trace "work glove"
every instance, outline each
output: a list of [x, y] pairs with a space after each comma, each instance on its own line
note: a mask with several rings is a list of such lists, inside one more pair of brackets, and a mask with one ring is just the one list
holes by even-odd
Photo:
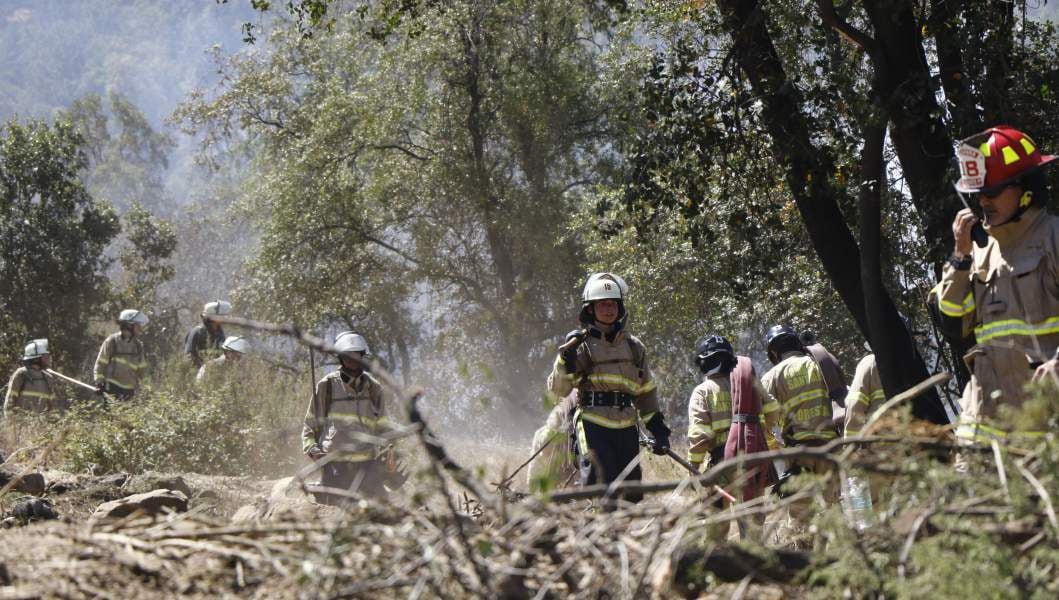
[[95, 384], [96, 392], [94, 393], [101, 395], [106, 391], [106, 386], [105, 382], [98, 382]]
[[577, 348], [580, 344], [580, 340], [583, 340], [585, 334], [584, 330], [575, 330], [567, 334], [564, 342], [564, 346], [572, 340], [577, 339], [579, 343], [571, 344], [565, 351], [561, 351], [560, 355], [564, 363], [567, 373], [574, 373], [576, 369]]
[[670, 430], [666, 425], [660, 412], [656, 412], [652, 418], [645, 424], [646, 429], [650, 432], [653, 437], [652, 452], [657, 455], [665, 455], [670, 446]]

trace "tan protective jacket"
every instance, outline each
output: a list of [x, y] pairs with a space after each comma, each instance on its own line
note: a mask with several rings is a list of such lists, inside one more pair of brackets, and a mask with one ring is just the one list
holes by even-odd
[[577, 402], [577, 394], [576, 389], [552, 409], [544, 425], [534, 433], [530, 454], [535, 456], [527, 467], [527, 478], [528, 489], [532, 492], [547, 491], [563, 484], [574, 468], [570, 445], [570, 415], [575, 409]]
[[591, 406], [579, 406], [577, 418], [608, 428], [619, 429], [635, 426], [639, 417], [645, 424], [658, 410], [656, 385], [646, 360], [644, 347], [640, 341], [622, 329], [610, 342], [594, 328], [577, 349], [576, 362], [573, 373], [568, 373], [562, 357], [557, 357], [548, 380], [549, 391], [557, 397], [564, 397], [576, 388], [580, 391], [621, 392], [633, 396], [633, 407]]
[[336, 371], [323, 377], [316, 385], [316, 392], [310, 399], [304, 422], [302, 436], [303, 453], [309, 454], [311, 449], [316, 446], [325, 452], [338, 451], [342, 453], [334, 459], [344, 462], [362, 462], [374, 459], [382, 449], [356, 437], [357, 432], [373, 435], [390, 431], [391, 424], [386, 415], [387, 396], [378, 381], [367, 372], [347, 383], [343, 381], [341, 371]]
[[[703, 376], [703, 382], [693, 389], [688, 405], [689, 419], [688, 436], [689, 440], [688, 461], [696, 465], [703, 463], [710, 452], [726, 443], [732, 420], [731, 374], [718, 374], [713, 376]], [[762, 407], [763, 425], [769, 447], [774, 449], [777, 445], [772, 429], [779, 424], [779, 403], [769, 395], [755, 374], [753, 378], [753, 391]]]
[[61, 389], [57, 382], [55, 377], [41, 370], [33, 369], [23, 366], [16, 370], [10, 379], [3, 408], [5, 419], [13, 416], [15, 411], [21, 411], [35, 413], [40, 413], [52, 410], [62, 410], [66, 408], [65, 400], [59, 395]]
[[126, 393], [132, 394], [138, 389], [141, 378], [146, 374], [147, 363], [142, 342], [135, 338], [125, 339], [119, 331], [106, 338], [101, 347], [94, 366], [94, 381], [98, 383], [105, 382], [122, 390]]
[[845, 432], [846, 437], [858, 435], [868, 419], [886, 400], [874, 354], [868, 354], [860, 360], [856, 368], [854, 378], [845, 401], [846, 409]]
[[958, 271], [951, 265], [945, 265], [941, 282], [934, 288], [940, 311], [947, 316], [962, 319], [965, 333], [975, 332], [977, 344], [965, 358], [972, 370], [972, 378], [961, 399], [961, 416], [956, 437], [969, 441], [1007, 438], [1006, 425], [995, 422], [1000, 404], [1016, 408], [1025, 400], [1024, 386], [1033, 377], [1032, 365], [1051, 359], [1059, 345], [1059, 219], [1038, 208], [1029, 208], [1018, 221], [994, 227], [985, 226], [990, 236], [986, 247], [973, 246], [970, 271]]
[[820, 368], [812, 357], [800, 352], [788, 352], [781, 357], [781, 361], [762, 377], [763, 388], [779, 402], [781, 413], [781, 426], [784, 440], [790, 445], [828, 441], [838, 436], [832, 421], [832, 409]]

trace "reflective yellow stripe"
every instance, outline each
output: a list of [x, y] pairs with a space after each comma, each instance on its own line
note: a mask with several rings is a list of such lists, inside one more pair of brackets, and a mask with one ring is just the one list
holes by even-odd
[[706, 453], [696, 453], [689, 451], [687, 454], [687, 460], [692, 463], [699, 464], [703, 462], [706, 456]]
[[981, 343], [1003, 336], [1035, 336], [1059, 333], [1059, 317], [1051, 317], [1039, 323], [1031, 324], [1019, 319], [1009, 319], [990, 322], [975, 328], [976, 340]]
[[975, 310], [975, 304], [972, 292], [969, 292], [965, 298], [962, 304], [958, 304], [942, 299], [939, 294], [939, 308], [942, 313], [948, 316], [955, 317], [962, 317], [971, 313]]
[[1020, 139], [1021, 144], [1027, 155], [1032, 154], [1035, 150], [1035, 146], [1030, 142], [1028, 138], [1024, 137]]
[[713, 422], [713, 432], [727, 431], [730, 429], [731, 423], [731, 419], [724, 419]]
[[582, 409], [578, 408], [574, 417], [576, 426], [576, 430], [579, 452], [586, 455], [588, 451], [587, 437], [584, 429], [582, 417]]
[[821, 399], [826, 398], [826, 391], [818, 388], [803, 392], [791, 398], [785, 405], [786, 411], [789, 412], [801, 405], [812, 400]]
[[862, 392], [854, 392], [851, 396], [853, 400], [853, 404], [859, 404], [870, 405], [871, 401], [871, 398]]
[[135, 388], [127, 386], [127, 382], [121, 382], [111, 378], [105, 378], [105, 381], [117, 387], [122, 389], [124, 391], [131, 391]]
[[991, 157], [991, 149], [987, 141], [982, 143], [979, 147], [980, 152], [982, 153], [985, 158]]
[[836, 437], [836, 433], [831, 431], [814, 432], [806, 431], [801, 432], [797, 432], [791, 437], [798, 441], [802, 441], [814, 439], [821, 440], [828, 440]]
[[636, 418], [618, 420], [610, 419], [594, 413], [583, 412], [580, 416], [584, 420], [594, 424], [613, 429], [621, 429], [636, 426]]
[[1004, 160], [1004, 165], [1009, 165], [1014, 163], [1020, 160], [1020, 158], [1013, 148], [1009, 146], [1004, 146], [1002, 149], [1002, 153]]
[[633, 395], [640, 395], [646, 393], [655, 389], [656, 385], [653, 381], [641, 385], [630, 379], [620, 375], [614, 374], [592, 374], [587, 377], [587, 381], [592, 384], [601, 387], [613, 388], [615, 386], [622, 387], [627, 392]]
[[19, 393], [19, 396], [24, 396], [29, 397], [40, 398], [48, 400], [54, 399], [55, 396], [54, 393], [39, 392], [31, 390], [24, 390]]
[[848, 437], [859, 435], [861, 431], [860, 429], [851, 429], [847, 428], [844, 434]]
[[764, 406], [762, 410], [763, 413], [771, 413], [779, 410], [780, 406], [777, 400], [773, 399], [773, 400]]

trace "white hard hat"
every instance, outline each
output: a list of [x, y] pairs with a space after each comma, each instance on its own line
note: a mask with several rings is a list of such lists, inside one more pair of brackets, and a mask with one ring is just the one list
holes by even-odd
[[236, 352], [242, 354], [246, 354], [249, 348], [249, 343], [245, 338], [237, 336], [228, 336], [221, 345], [222, 350], [226, 350]]
[[368, 353], [368, 346], [364, 337], [357, 333], [349, 331], [339, 333], [336, 337], [335, 342], [336, 354], [343, 354], [357, 352]]
[[147, 316], [139, 310], [131, 309], [126, 309], [121, 311], [118, 320], [121, 323], [125, 323], [134, 324], [142, 326], [146, 326], [148, 324], [149, 320]]
[[25, 345], [23, 360], [32, 360], [49, 354], [48, 345], [48, 340], [44, 338], [32, 340], [26, 347]]
[[202, 316], [206, 317], [213, 316], [225, 316], [231, 314], [232, 307], [229, 302], [221, 300], [217, 300], [205, 304], [203, 309]]
[[588, 302], [606, 299], [622, 300], [628, 294], [628, 287], [624, 280], [619, 276], [608, 273], [597, 273], [590, 276], [583, 291], [582, 302]]

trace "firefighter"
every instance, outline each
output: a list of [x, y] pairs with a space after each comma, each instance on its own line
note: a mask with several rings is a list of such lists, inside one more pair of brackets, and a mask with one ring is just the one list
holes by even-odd
[[857, 365], [852, 383], [845, 401], [846, 413], [844, 428], [844, 435], [849, 438], [860, 434], [868, 419], [886, 400], [874, 353], [870, 353], [862, 358]]
[[119, 331], [106, 338], [101, 347], [94, 365], [93, 373], [98, 392], [111, 394], [121, 399], [131, 398], [137, 391], [146, 372], [147, 364], [143, 343], [137, 338], [149, 321], [148, 317], [138, 309], [124, 309], [117, 320]]
[[195, 369], [200, 369], [207, 360], [211, 359], [222, 350], [222, 346], [226, 338], [221, 324], [211, 318], [217, 316], [226, 316], [231, 314], [231, 304], [225, 301], [217, 300], [205, 304], [200, 316], [202, 322], [190, 330], [185, 338], [185, 352]]
[[204, 363], [197, 373], [196, 384], [213, 386], [234, 369], [239, 363], [248, 350], [249, 344], [245, 337], [231, 336], [224, 340], [221, 346], [223, 355]]
[[[837, 429], [832, 420], [832, 410], [821, 370], [813, 358], [809, 355], [794, 329], [785, 325], [776, 325], [768, 329], [765, 338], [765, 344], [769, 360], [774, 365], [762, 378], [763, 388], [779, 403], [781, 414], [781, 435], [786, 446], [822, 446], [837, 437]], [[831, 468], [828, 462], [809, 457], [800, 457], [792, 460], [781, 480], [806, 471], [819, 474], [826, 472]]]
[[[623, 279], [608, 273], [598, 273], [590, 277], [583, 290], [579, 320], [584, 328], [570, 333], [561, 348], [548, 379], [550, 393], [563, 398], [574, 389], [578, 389], [578, 403], [573, 419], [581, 485], [613, 482], [628, 468], [625, 480], [641, 480], [641, 470], [638, 464], [639, 448], [638, 422], [642, 422], [652, 437], [651, 447], [655, 454], [664, 455], [669, 447], [669, 432], [658, 405], [656, 385], [647, 362], [644, 345], [625, 330], [628, 315], [624, 303], [628, 289]], [[625, 494], [625, 500], [636, 503], [642, 494]]]
[[[688, 436], [689, 440], [688, 461], [699, 468], [708, 457], [708, 466], [723, 461], [725, 445], [732, 421], [732, 396], [730, 375], [736, 365], [736, 357], [729, 340], [717, 335], [710, 335], [698, 343], [694, 360], [703, 375], [703, 381], [693, 390], [689, 402], [689, 421]], [[775, 449], [778, 445], [772, 429], [779, 426], [779, 403], [769, 396], [756, 376], [752, 380], [754, 392], [762, 409], [769, 448]]]
[[[391, 426], [387, 416], [388, 395], [377, 380], [364, 369], [364, 358], [368, 352], [366, 340], [360, 334], [345, 332], [336, 337], [335, 346], [341, 369], [324, 376], [317, 384], [306, 412], [302, 434], [303, 451], [311, 460], [323, 462], [321, 480], [321, 486], [353, 491], [362, 495], [378, 497], [387, 493], [384, 484], [392, 485], [395, 472], [393, 461], [380, 460], [381, 449], [358, 437], [358, 433], [376, 435], [390, 430]], [[325, 492], [316, 495], [319, 501], [330, 504], [344, 504], [347, 498]]]
[[561, 487], [571, 479], [575, 471], [571, 455], [571, 417], [575, 412], [577, 404], [577, 390], [575, 389], [552, 408], [544, 425], [535, 431], [532, 441], [530, 453], [533, 458], [527, 468], [527, 477], [528, 489], [532, 492], [545, 492]]
[[1009, 424], [1001, 422], [1001, 405], [1016, 410], [1027, 397], [1024, 387], [1037, 373], [1054, 372], [1056, 351], [1059, 346], [1059, 219], [1044, 210], [1049, 192], [1043, 168], [1057, 158], [1042, 154], [1034, 141], [1022, 132], [1007, 126], [996, 126], [963, 140], [957, 148], [961, 177], [955, 186], [960, 194], [975, 195], [984, 215], [984, 223], [969, 207], [958, 212], [952, 225], [956, 244], [935, 292], [940, 312], [955, 321], [966, 336], [975, 335], [976, 344], [964, 358], [973, 373], [960, 399], [962, 409], [956, 434], [961, 443], [1008, 441], [1037, 437], [1041, 432], [1012, 432]]
[[61, 397], [61, 389], [56, 379], [48, 370], [50, 366], [50, 356], [47, 339], [34, 339], [25, 347], [21, 367], [15, 371], [10, 380], [3, 408], [5, 418], [12, 418], [16, 412], [41, 413], [52, 410], [62, 410], [66, 408], [65, 400]]

